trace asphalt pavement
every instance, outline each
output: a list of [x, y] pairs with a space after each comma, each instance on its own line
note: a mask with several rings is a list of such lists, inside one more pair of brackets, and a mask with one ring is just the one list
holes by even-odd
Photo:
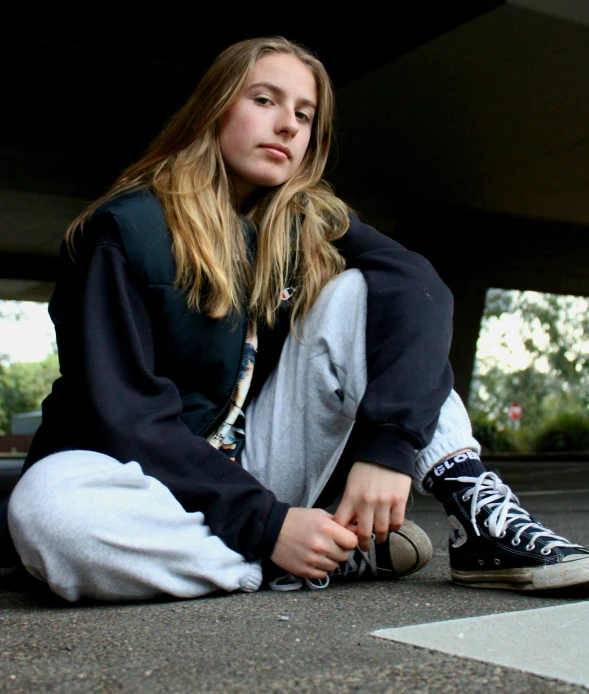
[[[513, 657], [511, 667], [481, 661], [476, 654], [451, 655], [436, 645], [426, 648], [375, 637], [377, 630], [532, 610], [530, 617], [539, 616], [540, 629], [516, 615], [510, 627], [505, 620], [490, 621], [489, 645], [509, 639], [513, 656], [534, 636], [538, 640], [538, 660], [550, 654], [548, 645], [542, 653], [543, 634], [549, 635], [558, 623], [577, 644], [589, 644], [589, 625], [581, 618], [588, 605], [589, 590], [568, 589], [557, 593], [524, 594], [508, 591], [461, 588], [450, 583], [446, 547], [448, 528], [442, 509], [433, 499], [415, 496], [408, 516], [428, 531], [435, 549], [431, 563], [419, 573], [398, 581], [333, 585], [322, 591], [220, 595], [185, 601], [163, 599], [149, 602], [114, 605], [85, 603], [70, 606], [19, 573], [0, 570], [0, 692], [261, 692], [359, 692], [382, 693], [473, 692], [545, 693], [588, 692], [588, 688], [571, 680], [564, 657], [553, 664], [550, 676], [536, 674]], [[589, 460], [571, 463], [494, 463], [528, 510], [549, 528], [589, 547]], [[578, 616], [568, 628], [559, 611], [546, 609], [561, 606]]]

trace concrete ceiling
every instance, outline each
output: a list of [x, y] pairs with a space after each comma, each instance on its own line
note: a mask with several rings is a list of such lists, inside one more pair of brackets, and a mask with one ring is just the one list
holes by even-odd
[[353, 198], [362, 209], [382, 217], [391, 198], [409, 198], [513, 215], [589, 225], [589, 4], [578, 2], [516, 0], [494, 10], [343, 87], [337, 94], [344, 135], [334, 179], [343, 196]]
[[[0, 138], [0, 298], [47, 298], [56, 270], [56, 258], [65, 227], [86, 202], [99, 195], [126, 164], [135, 159], [166, 118], [183, 101], [210, 60], [226, 44], [248, 35], [283, 33], [315, 47], [335, 79], [340, 120], [337, 166], [330, 174], [339, 194], [365, 212], [384, 232], [390, 226], [397, 200], [449, 205], [507, 215], [589, 225], [589, 136], [586, 125], [589, 119], [589, 6], [573, 0], [519, 0], [510, 3], [444, 3], [446, 14], [429, 15], [415, 2], [415, 13], [385, 27], [371, 20], [345, 41], [323, 30], [314, 32], [278, 27], [244, 27], [241, 34], [212, 37], [200, 52], [186, 49], [187, 41], [157, 43], [155, 34], [134, 34], [126, 39], [111, 33], [105, 43], [98, 31], [75, 42], [67, 31], [53, 32], [48, 42], [38, 32], [16, 37], [13, 45], [21, 70], [12, 76], [15, 96], [0, 116], [4, 125]], [[35, 72], [34, 88], [26, 81]]]
[[354, 17], [353, 25], [335, 27], [332, 12], [312, 18], [291, 12], [278, 18], [232, 9], [230, 24], [224, 6], [208, 7], [205, 31], [200, 7], [182, 7], [182, 22], [178, 22], [178, 10], [169, 4], [152, 17], [118, 16], [115, 23], [110, 16], [93, 15], [92, 20], [50, 7], [11, 25], [18, 30], [2, 38], [3, 63], [11, 68], [5, 72], [4, 93], [8, 95], [0, 112], [0, 298], [48, 298], [56, 272], [56, 258], [66, 225], [88, 202], [102, 194], [122, 169], [138, 157], [169, 116], [184, 102], [210, 63], [225, 46], [250, 36], [281, 34], [312, 47], [323, 60], [337, 88], [501, 4], [503, 0], [447, 0], [441, 3], [422, 0], [389, 8], [387, 25], [375, 22], [372, 12]]

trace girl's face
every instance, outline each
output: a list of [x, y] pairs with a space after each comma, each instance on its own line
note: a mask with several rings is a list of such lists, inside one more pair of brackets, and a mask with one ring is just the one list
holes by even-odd
[[279, 186], [293, 176], [302, 162], [310, 140], [313, 120], [317, 106], [317, 88], [314, 76], [308, 67], [292, 54], [270, 54], [259, 59], [255, 65], [250, 83], [232, 107], [221, 117], [219, 138], [221, 153], [241, 203], [259, 187]]

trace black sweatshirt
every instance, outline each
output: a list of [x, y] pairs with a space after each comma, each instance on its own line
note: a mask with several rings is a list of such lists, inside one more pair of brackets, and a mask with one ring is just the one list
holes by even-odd
[[[173, 286], [174, 266], [161, 206], [152, 194], [142, 190], [106, 204], [85, 229], [84, 237], [98, 239], [86, 263], [73, 264], [66, 251], [62, 253], [62, 273], [49, 309], [56, 326], [62, 376], [43, 405], [43, 423], [34, 440], [25, 468], [49, 453], [79, 448], [103, 452], [123, 462], [138, 461], [145, 473], [163, 482], [187, 511], [202, 511], [213, 533], [248, 560], [270, 556], [288, 508], [243, 469], [209, 444], [189, 416], [202, 411], [207, 422], [222, 409], [232, 384], [238, 360], [227, 355], [216, 377], [201, 386], [211, 404], [208, 411], [201, 405], [197, 374], [208, 373], [219, 365], [218, 353], [232, 328], [187, 310], [183, 294]], [[345, 259], [347, 267], [361, 270], [368, 284], [367, 348], [367, 389], [357, 414], [358, 447], [353, 459], [377, 463], [412, 475], [415, 449], [426, 447], [434, 434], [439, 412], [453, 384], [448, 358], [451, 335], [452, 296], [427, 261], [352, 216], [349, 231], [334, 244]], [[288, 322], [283, 318], [275, 329], [260, 328], [260, 343], [252, 387], [257, 392], [278, 358]], [[191, 335], [190, 319], [198, 320], [198, 329]]]

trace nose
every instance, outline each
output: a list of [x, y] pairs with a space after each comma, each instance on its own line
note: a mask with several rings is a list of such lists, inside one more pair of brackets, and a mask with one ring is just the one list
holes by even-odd
[[289, 108], [281, 110], [280, 116], [276, 122], [276, 130], [277, 134], [285, 133], [291, 137], [293, 137], [299, 132], [300, 124], [296, 116], [295, 111]]

